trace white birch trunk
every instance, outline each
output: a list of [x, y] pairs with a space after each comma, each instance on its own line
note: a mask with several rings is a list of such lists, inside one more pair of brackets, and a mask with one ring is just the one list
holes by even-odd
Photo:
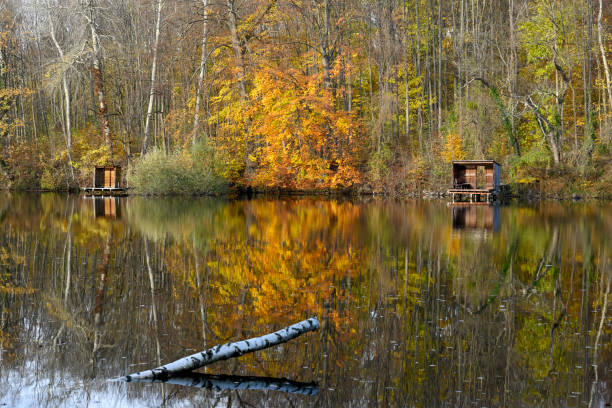
[[158, 50], [159, 38], [160, 34], [161, 14], [164, 2], [163, 0], [157, 0], [157, 6], [156, 21], [155, 36], [153, 54], [153, 59], [151, 71], [151, 78], [148, 107], [145, 125], [145, 130], [141, 154], [144, 155], [148, 147], [148, 141], [150, 134], [151, 120], [153, 113], [153, 105], [155, 93]]
[[196, 101], [194, 117], [193, 132], [193, 137], [192, 142], [195, 143], [199, 132], [199, 116], [201, 105], [201, 95], [207, 60], [207, 49], [208, 27], [208, 10], [209, 0], [202, 0], [204, 12], [204, 16], [201, 46], [201, 52], [200, 69], [196, 93]]
[[[67, 74], [65, 71], [62, 75], [62, 86], [64, 95], [65, 111], [65, 134], [68, 157], [70, 162], [69, 167], [73, 182], [75, 180], [74, 169], [73, 169], [71, 156], [72, 150], [71, 114], [70, 93], [67, 78]], [[65, 55], [59, 43], [56, 38], [55, 29], [52, 17], [49, 12], [48, 19], [49, 17], [50, 32], [52, 40], [58, 52], [62, 64], [66, 64], [68, 63], [65, 59]], [[50, 10], [51, 6], [47, 1], [47, 6]]]
[[610, 72], [607, 60], [606, 52], [602, 38], [602, 11], [603, 5], [602, 0], [599, 0], [599, 8], [597, 26], [598, 24], [598, 38], [599, 46], [602, 57], [602, 59], [606, 81], [606, 87], [608, 95], [610, 107], [610, 110], [612, 110], [612, 88], [610, 76]]
[[108, 108], [106, 99], [103, 74], [102, 69], [102, 54], [100, 46], [100, 41], [96, 25], [94, 14], [94, 0], [89, 0], [87, 5], [88, 9], [85, 16], [90, 26], [93, 56], [92, 73], [94, 81], [94, 87], [97, 94], [97, 113], [99, 118], [103, 136], [112, 158], [112, 143], [110, 127], [110, 123], [108, 115]]
[[[64, 95], [65, 109], [65, 117], [66, 123], [65, 130], [66, 144], [69, 151], [72, 144], [71, 132], [70, 103], [70, 98], [69, 89], [65, 72], [62, 76], [62, 86]], [[56, 39], [55, 30], [51, 16], [49, 15], [50, 34], [52, 41], [58, 52], [62, 64], [66, 63], [63, 50]]]
[[315, 383], [305, 383], [279, 378], [244, 376], [222, 375], [216, 375], [193, 372], [189, 372], [174, 376], [165, 380], [149, 379], [131, 380], [135, 382], [145, 382], [166, 383], [188, 387], [203, 388], [218, 392], [228, 390], [264, 390], [279, 391], [287, 393], [307, 395], [317, 395], [319, 391], [319, 386]]
[[123, 380], [127, 382], [146, 379], [161, 380], [166, 380], [173, 374], [182, 373], [196, 369], [215, 362], [240, 356], [244, 354], [268, 348], [291, 340], [307, 332], [319, 329], [319, 323], [317, 318], [313, 317], [270, 334], [233, 343], [232, 342], [222, 345], [218, 345], [205, 351], [199, 352], [154, 369], [135, 373], [122, 377], [116, 379]]

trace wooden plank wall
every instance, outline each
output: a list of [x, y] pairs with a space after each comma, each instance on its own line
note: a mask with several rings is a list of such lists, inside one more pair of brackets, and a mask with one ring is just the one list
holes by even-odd
[[486, 174], [485, 179], [486, 177], [485, 184], [485, 188], [489, 189], [493, 189], [494, 187], [494, 168], [492, 167], [486, 167], [485, 170]]
[[470, 184], [471, 188], [476, 188], [477, 176], [477, 169], [475, 166], [473, 167], [466, 168], [465, 175], [466, 182], [465, 180], [465, 182]]

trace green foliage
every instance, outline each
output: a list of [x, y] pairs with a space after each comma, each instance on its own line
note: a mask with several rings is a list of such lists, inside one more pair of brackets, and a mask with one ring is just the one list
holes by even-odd
[[574, 56], [568, 51], [572, 44], [576, 44], [575, 34], [570, 28], [574, 11], [572, 2], [534, 2], [530, 7], [530, 16], [519, 25], [520, 38], [527, 62], [534, 65], [532, 73], [539, 80], [548, 78], [554, 73], [555, 69], [553, 62], [554, 58], [559, 59], [561, 63], [569, 64]]
[[508, 143], [512, 146], [515, 154], [520, 156], [520, 150], [518, 142], [515, 137], [510, 119], [509, 113], [504, 103], [495, 87], [491, 85], [487, 82], [481, 79], [481, 83], [489, 90], [491, 97], [494, 101], [499, 110], [502, 117], [503, 121], [504, 128], [508, 139]]
[[543, 142], [534, 144], [532, 148], [520, 157], [510, 161], [509, 166], [511, 178], [516, 181], [520, 181], [520, 179], [530, 176], [532, 171], [537, 168], [541, 169], [550, 167], [551, 163], [550, 153], [546, 147], [545, 147]]
[[383, 144], [381, 148], [377, 151], [374, 151], [371, 155], [368, 163], [370, 180], [374, 183], [375, 186], [379, 186], [389, 175], [393, 158], [393, 152], [387, 144]]
[[195, 145], [190, 151], [178, 151], [167, 155], [161, 150], [156, 148], [152, 150], [138, 160], [129, 170], [127, 178], [130, 186], [137, 193], [151, 195], [184, 194], [219, 194], [225, 191], [227, 186], [225, 181], [217, 175], [219, 170], [215, 166], [215, 156], [213, 150], [203, 142]]

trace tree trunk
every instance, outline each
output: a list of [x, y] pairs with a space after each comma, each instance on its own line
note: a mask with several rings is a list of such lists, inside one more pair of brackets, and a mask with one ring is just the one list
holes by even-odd
[[[71, 120], [71, 113], [70, 90], [68, 84], [67, 75], [65, 71], [62, 75], [62, 87], [64, 96], [65, 118], [65, 124], [64, 128], [69, 164], [70, 173], [73, 181], [75, 180], [74, 169], [72, 165], [72, 143]], [[55, 29], [51, 15], [49, 15], [50, 34], [53, 42], [58, 52], [62, 64], [67, 64], [63, 50], [56, 38]], [[47, 6], [50, 7], [50, 6], [47, 2]]]
[[607, 61], [606, 52], [602, 38], [602, 30], [603, 32], [602, 23], [602, 11], [603, 5], [602, 0], [599, 0], [599, 7], [597, 24], [598, 30], [598, 41], [603, 63], [603, 70], [605, 75], [606, 81], [606, 87], [608, 95], [609, 103], [609, 110], [612, 111], [612, 87], [611, 83], [609, 66]]
[[404, 50], [404, 59], [405, 57], [404, 66], [405, 76], [404, 80], [405, 92], [404, 98], [405, 112], [405, 135], [407, 146], [411, 145], [410, 144], [410, 107], [409, 84], [409, 42], [410, 38], [408, 32], [408, 23], [407, 2], [404, 0], [403, 5], [403, 17], [405, 26], [404, 27], [406, 33], [404, 39], [405, 39]]
[[324, 9], [324, 24], [322, 37], [321, 41], [321, 45], [322, 67], [323, 71], [324, 85], [326, 89], [330, 89], [331, 85], [330, 73], [331, 67], [329, 44], [330, 20], [330, 0], [325, 0]]
[[550, 131], [548, 134], [549, 141], [551, 146], [551, 148], [553, 155], [553, 159], [555, 164], [559, 164], [561, 162], [561, 158], [560, 149], [558, 141], [558, 135], [555, 131]]
[[463, 101], [463, 91], [464, 75], [463, 64], [465, 60], [465, 46], [464, 42], [465, 20], [464, 15], [465, 7], [464, 0], [460, 0], [460, 16], [459, 43], [460, 45], [458, 63], [458, 85], [459, 93], [458, 91], [459, 103], [459, 137], [462, 143], [463, 141], [463, 126], [464, 122]]
[[156, 24], [155, 29], [155, 37], [153, 51], [153, 58], [151, 72], [151, 79], [149, 97], [147, 113], [145, 125], [144, 137], [142, 146], [141, 155], [146, 153], [148, 146], [148, 141], [150, 134], [151, 120], [153, 113], [153, 105], [156, 88], [156, 82], [157, 64], [159, 40], [160, 33], [161, 13], [164, 2], [163, 0], [157, 0]]
[[514, 98], [517, 92], [518, 77], [517, 54], [516, 33], [514, 12], [514, 0], [510, 0], [508, 13], [509, 21], [509, 44], [508, 69], [508, 85], [511, 99], [509, 103], [508, 115], [507, 116], [514, 149], [516, 154], [520, 157], [520, 146], [518, 140], [514, 116], [516, 109], [516, 105], [513, 98]]
[[218, 345], [205, 351], [199, 352], [154, 369], [127, 375], [116, 380], [132, 381], [146, 379], [163, 380], [168, 378], [172, 374], [193, 370], [215, 362], [240, 356], [244, 354], [268, 348], [288, 341], [310, 331], [318, 330], [319, 326], [318, 318], [313, 317], [270, 334], [233, 343], [228, 343], [224, 345]]
[[196, 100], [194, 116], [193, 130], [192, 143], [196, 143], [199, 131], [199, 118], [201, 103], [201, 95], [207, 60], [208, 24], [208, 12], [209, 0], [202, 0], [204, 16], [203, 26], [202, 30], [201, 49], [200, 69], [196, 93]]
[[438, 50], [437, 55], [438, 60], [437, 63], [437, 81], [438, 85], [437, 90], [437, 129], [438, 137], [441, 138], [442, 120], [442, 21], [442, 0], [438, 0], [437, 42], [437, 46]]
[[108, 110], [105, 93], [104, 80], [102, 69], [102, 56], [99, 38], [94, 17], [93, 0], [89, 0], [88, 7], [88, 11], [89, 15], [87, 17], [90, 28], [93, 54], [93, 60], [92, 73], [94, 81], [94, 88], [97, 94], [97, 111], [102, 130], [102, 134], [111, 154], [111, 161], [112, 159], [112, 143]]
[[246, 99], [245, 71], [245, 67], [241, 43], [238, 35], [236, 11], [235, 9], [234, 0], [227, 0], [228, 16], [228, 27], [230, 31], [232, 48], [234, 52], [235, 61], [237, 69], [237, 78], [239, 85], [240, 96], [243, 103]]
[[591, 162], [595, 141], [595, 133], [593, 120], [592, 107], [592, 48], [593, 38], [592, 25], [593, 21], [592, 10], [592, 0], [587, 0], [585, 6], [586, 17], [583, 26], [587, 32], [583, 42], [584, 63], [583, 76], [583, 87], [585, 120], [584, 131], [584, 138], [583, 142], [585, 155], [588, 162]]
[[545, 139], [549, 144], [549, 146], [553, 155], [553, 159], [556, 165], [561, 162], [561, 153], [559, 145], [559, 138], [560, 131], [557, 125], [550, 122], [545, 115], [541, 112], [539, 108], [533, 101], [531, 97], [526, 97], [526, 103], [532, 110], [536, 119], [536, 122]]

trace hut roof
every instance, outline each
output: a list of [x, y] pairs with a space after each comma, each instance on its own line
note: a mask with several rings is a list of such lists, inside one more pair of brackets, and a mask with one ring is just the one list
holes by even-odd
[[454, 164], [463, 165], [489, 165], [494, 163], [498, 165], [498, 166], [502, 166], [494, 160], [456, 160], [452, 162], [453, 166]]

